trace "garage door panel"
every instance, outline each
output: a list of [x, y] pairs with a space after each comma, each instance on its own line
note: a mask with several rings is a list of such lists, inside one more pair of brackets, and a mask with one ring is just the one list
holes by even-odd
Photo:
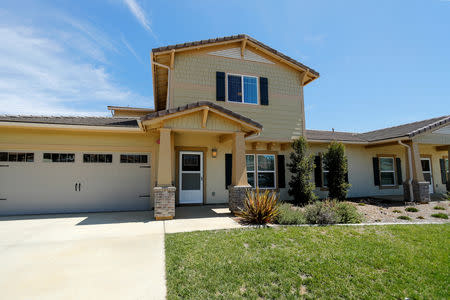
[[[147, 210], [151, 209], [150, 194], [150, 169], [148, 163], [145, 168], [141, 168], [145, 164], [128, 164], [120, 163], [120, 153], [113, 153], [113, 163], [83, 163], [83, 153], [75, 153], [75, 162], [71, 163], [42, 162], [43, 152], [35, 152], [35, 161], [31, 163], [17, 162], [0, 162], [0, 165], [8, 165], [8, 167], [0, 167], [0, 199], [6, 199], [0, 201], [0, 215], [17, 214], [44, 213], [91, 212], [100, 211]], [[148, 161], [151, 162], [150, 155]]]

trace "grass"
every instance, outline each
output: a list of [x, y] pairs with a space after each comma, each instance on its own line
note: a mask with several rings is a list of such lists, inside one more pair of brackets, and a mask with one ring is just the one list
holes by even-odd
[[435, 206], [434, 209], [437, 210], [445, 210], [445, 208], [441, 206]]
[[447, 219], [448, 219], [448, 215], [444, 213], [435, 213], [437, 214], [432, 214], [431, 216], [436, 218]]
[[406, 216], [402, 215], [402, 216], [397, 217], [397, 219], [407, 220], [411, 220], [412, 219], [408, 216]]
[[417, 212], [420, 210], [414, 207], [408, 207], [404, 209], [406, 210], [404, 211], [411, 212]]
[[238, 299], [242, 298], [257, 299], [296, 299], [300, 298], [317, 299], [335, 299], [339, 298], [366, 299], [446, 299], [450, 293], [450, 269], [448, 264], [450, 248], [450, 226], [446, 224], [423, 225], [360, 226], [279, 227], [273, 228], [245, 229], [168, 234], [165, 241], [168, 299]]

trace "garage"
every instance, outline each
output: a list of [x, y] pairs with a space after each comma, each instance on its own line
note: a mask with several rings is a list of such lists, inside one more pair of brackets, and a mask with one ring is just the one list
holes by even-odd
[[134, 153], [98, 152], [88, 151], [84, 152], [62, 151], [10, 151], [0, 150], [0, 215], [29, 214], [60, 213], [118, 211], [127, 211], [148, 210], [152, 208], [150, 196], [151, 153]]

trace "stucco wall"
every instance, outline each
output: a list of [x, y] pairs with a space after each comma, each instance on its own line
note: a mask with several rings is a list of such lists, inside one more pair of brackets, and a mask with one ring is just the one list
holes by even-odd
[[[286, 140], [301, 135], [304, 123], [303, 104], [303, 94], [298, 72], [286, 66], [279, 64], [271, 64], [241, 60], [210, 55], [203, 53], [180, 53], [175, 56], [175, 65], [172, 77], [171, 95], [172, 101], [171, 106], [175, 107], [202, 100], [212, 101], [229, 109], [262, 123], [264, 129], [259, 139]], [[267, 106], [216, 101], [216, 71], [242, 74], [268, 78], [269, 88], [269, 105]]]

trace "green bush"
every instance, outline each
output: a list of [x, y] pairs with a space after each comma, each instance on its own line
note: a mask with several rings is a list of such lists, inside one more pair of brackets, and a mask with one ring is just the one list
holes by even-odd
[[411, 218], [407, 216], [402, 215], [402, 216], [397, 217], [397, 219], [407, 220], [411, 220]]
[[401, 211], [399, 210], [393, 210], [394, 213], [401, 213]]
[[334, 208], [336, 213], [338, 217], [338, 223], [349, 224], [357, 223], [361, 223], [362, 221], [362, 217], [355, 206], [349, 203], [343, 202], [336, 202]]
[[434, 209], [439, 210], [445, 210], [445, 208], [441, 206], [435, 206]]
[[448, 215], [444, 213], [435, 213], [437, 214], [432, 214], [431, 216], [436, 218], [447, 219], [448, 219]]
[[333, 207], [332, 201], [327, 200], [323, 201], [317, 201], [304, 207], [304, 210], [306, 222], [310, 224], [333, 224], [337, 223], [339, 219]]
[[259, 188], [256, 188], [256, 190], [248, 190], [247, 193], [246, 198], [244, 201], [244, 209], [243, 209], [235, 215], [241, 217], [245, 221], [252, 224], [264, 225], [264, 224], [273, 222], [278, 215], [279, 211], [279, 206], [278, 202], [279, 196], [273, 191], [265, 190], [264, 192], [260, 192]]
[[327, 185], [329, 193], [329, 197], [333, 199], [343, 200], [346, 199], [348, 190], [351, 186], [346, 181], [346, 175], [348, 172], [348, 163], [347, 158], [345, 155], [345, 148], [343, 144], [339, 142], [331, 142], [326, 153], [324, 153], [324, 167], [328, 170]]
[[292, 143], [293, 152], [290, 153], [290, 161], [287, 166], [291, 174], [291, 178], [289, 182], [289, 189], [288, 191], [289, 195], [293, 196], [295, 205], [303, 205], [308, 203], [317, 199], [314, 193], [315, 185], [311, 182], [311, 178], [314, 166], [313, 155], [308, 153], [308, 142], [304, 137], [300, 137]]
[[426, 219], [422, 216], [418, 216], [417, 219]]
[[410, 212], [418, 212], [419, 210], [417, 208], [413, 207], [409, 207], [405, 208], [405, 211]]
[[305, 224], [305, 219], [304, 215], [302, 211], [298, 209], [294, 209], [291, 204], [285, 203], [279, 206], [279, 213], [277, 217], [277, 220], [278, 224], [287, 225], [292, 225]]

